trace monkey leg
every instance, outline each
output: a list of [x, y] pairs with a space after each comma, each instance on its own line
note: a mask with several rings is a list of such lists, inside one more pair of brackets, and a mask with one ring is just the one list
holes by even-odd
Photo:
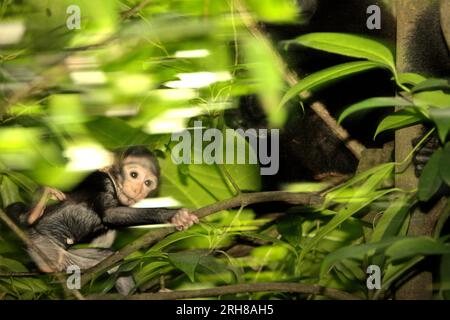
[[[88, 269], [94, 266], [109, 256], [113, 253], [111, 250], [105, 249], [87, 248], [89, 249], [68, 249], [62, 244], [56, 240], [33, 231], [29, 232], [30, 239], [38, 251], [33, 248], [29, 248], [28, 251], [30, 255], [42, 272], [59, 272], [67, 270], [68, 267], [73, 265], [77, 266], [82, 270]], [[45, 258], [41, 256], [45, 254]]]
[[[86, 270], [96, 265], [111, 255], [113, 251], [108, 249], [100, 248], [66, 249], [64, 245], [53, 239], [33, 231], [29, 232], [30, 239], [34, 245], [38, 248], [39, 252], [37, 252], [31, 248], [27, 249], [30, 255], [40, 270], [44, 272], [65, 272], [69, 266], [76, 266], [80, 268], [80, 270]], [[132, 276], [118, 276], [116, 283], [116, 288], [119, 293], [123, 295], [128, 295], [135, 286], [134, 280]], [[116, 272], [118, 268], [114, 268], [108, 272], [111, 274]], [[42, 257], [41, 253], [45, 255], [46, 259]]]
[[113, 244], [115, 240], [116, 236], [116, 230], [108, 230], [107, 232], [93, 239], [91, 242], [92, 245], [98, 248], [110, 248]]

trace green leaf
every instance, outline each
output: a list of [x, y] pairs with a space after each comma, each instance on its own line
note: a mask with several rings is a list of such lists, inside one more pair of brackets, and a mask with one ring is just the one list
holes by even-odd
[[345, 259], [355, 259], [362, 260], [367, 254], [376, 250], [383, 249], [385, 248], [394, 242], [394, 239], [386, 240], [374, 243], [368, 243], [360, 245], [352, 246], [347, 246], [339, 249], [327, 255], [325, 259], [323, 260], [320, 273], [322, 278], [332, 268], [334, 264]]
[[246, 232], [238, 234], [243, 237], [247, 237], [265, 241], [281, 246], [290, 250], [295, 256], [297, 253], [294, 247], [289, 243], [270, 236], [259, 233], [253, 233]]
[[301, 45], [320, 50], [357, 58], [362, 58], [384, 65], [394, 72], [395, 72], [395, 66], [393, 54], [389, 48], [383, 44], [374, 40], [358, 35], [338, 33], [311, 33], [299, 37], [292, 41], [290, 41]]
[[0, 256], [0, 270], [6, 270], [12, 272], [25, 272], [29, 271], [27, 269], [21, 262], [11, 259]]
[[384, 118], [380, 123], [377, 128], [374, 138], [375, 139], [379, 133], [389, 130], [397, 129], [409, 126], [423, 120], [423, 116], [419, 113], [412, 110], [401, 110], [397, 112]]
[[295, 247], [300, 245], [300, 242], [302, 238], [302, 223], [304, 222], [304, 218], [300, 216], [289, 216], [289, 217], [282, 219], [278, 222], [276, 226], [278, 231], [291, 245]]
[[247, 0], [246, 3], [252, 13], [256, 14], [256, 17], [261, 21], [274, 23], [289, 22], [295, 22], [297, 16], [298, 8], [296, 5], [296, 3], [288, 0]]
[[447, 201], [447, 203], [444, 209], [441, 213], [439, 218], [436, 223], [434, 230], [434, 235], [433, 233], [434, 238], [438, 238], [444, 230], [444, 234], [446, 232], [444, 228], [445, 225], [450, 216], [450, 201]]
[[386, 178], [391, 175], [395, 164], [391, 164], [388, 166], [383, 166], [378, 172], [367, 179], [362, 185], [358, 187], [354, 194], [352, 199], [348, 203], [348, 205], [339, 210], [339, 211], [325, 226], [321, 228], [313, 239], [307, 243], [301, 253], [302, 258], [313, 248], [327, 235], [356, 213], [377, 199], [393, 191], [394, 190], [388, 189], [390, 190], [375, 191]]
[[380, 293], [386, 290], [389, 286], [403, 275], [407, 271], [423, 259], [423, 255], [419, 257], [415, 257], [407, 261], [402, 263], [392, 264], [388, 264], [385, 270], [384, 277], [383, 275], [381, 290], [375, 293], [373, 299], [376, 299]]
[[[199, 261], [197, 269], [197, 273], [208, 274], [213, 274], [219, 277], [220, 280], [226, 283], [230, 283], [233, 279], [237, 277], [236, 273], [232, 272], [233, 271], [230, 267], [223, 263], [218, 259], [211, 256], [202, 256]], [[229, 277], [234, 275], [234, 277]]]
[[450, 160], [450, 142], [448, 142], [444, 147], [442, 153], [442, 155], [440, 159], [439, 169], [441, 178], [443, 179], [446, 184], [450, 186], [450, 164], [449, 166]]
[[403, 73], [399, 74], [397, 79], [399, 83], [403, 84], [416, 85], [421, 82], [422, 82], [427, 79], [426, 78], [418, 74], [414, 73]]
[[148, 257], [153, 255], [155, 251], [159, 251], [168, 246], [182, 240], [194, 237], [198, 237], [200, 235], [192, 233], [191, 234], [189, 230], [185, 232], [179, 232], [173, 233], [163, 239], [150, 248], [145, 255], [143, 256]]
[[445, 108], [450, 108], [450, 93], [447, 93], [441, 90], [437, 90], [435, 91], [425, 91], [419, 92], [413, 95], [413, 100], [415, 105], [426, 108], [430, 107]]
[[446, 90], [450, 90], [450, 85], [448, 80], [442, 79], [435, 79], [431, 78], [423, 81], [414, 86], [411, 91], [412, 93], [416, 93], [422, 91], [428, 91], [442, 89]]
[[346, 117], [355, 112], [376, 108], [383, 107], [395, 107], [393, 106], [402, 107], [406, 107], [411, 106], [411, 103], [404, 99], [400, 97], [378, 97], [374, 98], [370, 98], [357, 103], [350, 106], [346, 108], [340, 116], [337, 122], [341, 123]]
[[39, 185], [32, 180], [26, 176], [20, 173], [11, 171], [5, 171], [6, 175], [16, 184], [20, 186], [30, 193], [34, 193], [39, 187]]
[[139, 286], [162, 274], [166, 273], [174, 269], [173, 268], [167, 261], [152, 261], [136, 271], [134, 274], [134, 277], [136, 282], [136, 286]]
[[0, 194], [2, 198], [2, 202], [4, 207], [6, 207], [11, 204], [16, 202], [20, 202], [23, 201], [20, 196], [18, 187], [9, 178], [5, 176], [4, 178], [3, 176], [2, 182], [0, 186]]
[[359, 201], [352, 203], [345, 207], [341, 210], [333, 217], [331, 221], [321, 228], [314, 238], [309, 241], [302, 252], [302, 258], [313, 248], [326, 236], [331, 232], [337, 228], [345, 221], [375, 200], [383, 196], [392, 191], [392, 190], [383, 191], [373, 192], [371, 196], [365, 201]]
[[274, 127], [282, 127], [287, 118], [287, 112], [285, 109], [281, 109], [278, 105], [284, 86], [282, 73], [276, 59], [274, 59], [272, 50], [265, 42], [260, 39], [255, 38], [251, 38], [246, 41], [246, 45], [244, 47], [248, 64], [248, 69], [255, 84], [259, 100], [261, 103], [268, 116], [269, 123]]
[[439, 137], [442, 142], [445, 142], [447, 136], [450, 130], [450, 108], [441, 109], [437, 108], [431, 108], [429, 111], [430, 118], [434, 121], [438, 130]]
[[419, 200], [424, 201], [428, 201], [438, 190], [442, 183], [442, 181], [439, 168], [442, 155], [442, 149], [438, 149], [432, 156], [428, 162], [425, 166], [419, 180], [418, 191], [418, 196]]
[[[346, 195], [350, 193], [353, 195], [353, 188], [355, 188], [358, 183], [364, 182], [373, 175], [377, 175], [381, 172], [385, 172], [385, 170], [393, 170], [393, 163], [383, 163], [360, 173], [350, 179], [338, 187], [331, 190], [327, 193], [326, 197], [325, 206], [332, 201], [339, 201], [343, 194]], [[348, 201], [347, 196], [344, 196], [346, 202]]]
[[400, 230], [409, 212], [410, 207], [414, 204], [408, 196], [401, 194], [398, 198], [393, 200], [388, 208], [384, 212], [378, 223], [377, 223], [370, 240], [371, 243], [378, 242], [385, 239], [396, 236]]
[[283, 106], [286, 102], [295, 97], [304, 91], [312, 89], [324, 84], [328, 84], [332, 81], [341, 78], [378, 67], [380, 67], [380, 65], [376, 63], [368, 61], [357, 61], [343, 64], [331, 67], [314, 73], [302, 79], [295, 85], [291, 88], [288, 91], [283, 97], [280, 103], [280, 106]]
[[[175, 197], [183, 206], [191, 208], [197, 208], [217, 202], [217, 200], [223, 200], [234, 196], [234, 190], [222, 173], [218, 165], [198, 164], [189, 164], [189, 176], [182, 176], [168, 153], [164, 159], [159, 159], [161, 170], [161, 186], [158, 193], [162, 196]], [[255, 191], [259, 189], [261, 184], [259, 168], [257, 164], [226, 164], [225, 167], [230, 175], [241, 190]]]
[[184, 251], [186, 252], [170, 253], [168, 254], [168, 258], [171, 263], [177, 268], [185, 273], [189, 278], [193, 283], [195, 279], [195, 271], [200, 260], [204, 255], [203, 253], [188, 251], [190, 252]]
[[355, 281], [365, 281], [367, 275], [362, 268], [362, 264], [358, 261], [347, 259], [345, 259], [340, 261], [340, 262], [336, 264], [336, 269], [342, 272], [347, 279]]
[[133, 260], [135, 261], [126, 262], [121, 264], [118, 270], [118, 273], [123, 272], [129, 272], [136, 268], [141, 262], [138, 260]]
[[431, 238], [423, 237], [415, 237], [413, 238], [407, 238], [401, 239], [392, 244], [386, 251], [386, 255], [390, 257], [392, 261], [397, 261], [416, 256], [427, 255], [433, 255], [450, 254], [450, 245], [435, 240]]
[[147, 145], [151, 150], [159, 149], [170, 140], [168, 137], [155, 135], [151, 136], [136, 128], [134, 128], [124, 121], [117, 118], [99, 117], [86, 123], [86, 127], [93, 137], [108, 149], [114, 149], [137, 145]]

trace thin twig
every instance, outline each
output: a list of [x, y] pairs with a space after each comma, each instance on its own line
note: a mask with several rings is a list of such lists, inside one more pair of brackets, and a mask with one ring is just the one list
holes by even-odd
[[3, 278], [12, 277], [12, 278], [19, 277], [25, 277], [44, 276], [48, 277], [50, 276], [54, 276], [56, 277], [61, 276], [65, 276], [66, 274], [67, 273], [59, 272], [47, 272], [49, 273], [43, 272], [4, 272], [0, 273], [0, 278], [5, 277]]
[[145, 8], [149, 3], [150, 5], [151, 0], [145, 0], [140, 3], [139, 3], [130, 9], [126, 11], [124, 11], [121, 15], [122, 20], [125, 20], [133, 16], [141, 10]]
[[167, 292], [146, 293], [128, 296], [124, 296], [119, 294], [91, 295], [86, 298], [93, 300], [112, 300], [116, 299], [137, 300], [163, 300], [186, 299], [221, 296], [226, 295], [242, 293], [267, 292], [284, 292], [299, 293], [311, 295], [320, 295], [339, 300], [361, 300], [361, 298], [343, 291], [331, 288], [324, 287], [316, 284], [310, 284], [290, 283], [276, 282], [272, 283], [256, 283], [229, 285], [212, 288], [195, 290], [187, 290]]
[[[278, 191], [271, 192], [242, 193], [232, 198], [218, 202], [191, 212], [201, 218], [202, 218], [214, 213], [233, 208], [246, 206], [257, 203], [272, 202], [285, 202], [294, 205], [306, 205], [315, 206], [323, 203], [322, 197], [311, 193], [294, 193]], [[97, 274], [110, 268], [132, 253], [137, 251], [142, 248], [150, 246], [176, 230], [174, 226], [160, 230], [148, 232], [130, 244], [124, 247], [107, 258], [100, 263], [86, 271], [82, 276], [81, 285], [83, 286], [94, 278]]]
[[240, 194], [242, 192], [240, 188], [236, 182], [230, 174], [225, 165], [221, 164], [223, 165], [218, 165], [219, 168], [226, 177], [231, 184], [235, 190], [237, 194]]
[[36, 272], [15, 272], [5, 273], [1, 272], [0, 274], [0, 278], [14, 277], [30, 277], [42, 275], [48, 275], [48, 274]]

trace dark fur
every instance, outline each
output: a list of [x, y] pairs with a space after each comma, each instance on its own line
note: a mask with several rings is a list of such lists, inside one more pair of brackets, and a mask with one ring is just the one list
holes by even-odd
[[[88, 268], [99, 262], [112, 253], [110, 250], [93, 248], [85, 249], [71, 249], [72, 245], [83, 242], [88, 242], [96, 237], [105, 234], [108, 230], [137, 225], [169, 222], [178, 210], [162, 208], [135, 208], [124, 206], [119, 202], [112, 176], [99, 170], [88, 176], [85, 180], [72, 191], [66, 194], [67, 200], [59, 203], [47, 206], [42, 216], [28, 231], [31, 241], [55, 264], [50, 268], [62, 271], [72, 264], [76, 264], [82, 269]], [[159, 177], [159, 170], [157, 159], [143, 147], [133, 147], [126, 150], [116, 166], [120, 166], [121, 160], [129, 156], [145, 158], [151, 162], [154, 172]], [[30, 210], [24, 205], [16, 202], [5, 209], [12, 218], [23, 225]], [[48, 265], [39, 257], [39, 253], [30, 250], [30, 254], [41, 269], [48, 269]], [[116, 170], [120, 172], [120, 167]]]
[[115, 229], [121, 227], [157, 223], [164, 223], [169, 221], [177, 211], [176, 209], [154, 208], [134, 208], [123, 206], [118, 201], [113, 182], [108, 174], [97, 171], [88, 176], [80, 185], [71, 192], [67, 194], [68, 200], [47, 207], [41, 219], [31, 228], [40, 234], [54, 238], [60, 242], [65, 243], [67, 239], [71, 239], [75, 243], [88, 241], [110, 229]]

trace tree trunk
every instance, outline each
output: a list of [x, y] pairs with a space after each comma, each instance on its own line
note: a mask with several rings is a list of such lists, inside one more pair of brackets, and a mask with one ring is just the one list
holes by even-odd
[[[397, 69], [399, 73], [408, 72], [416, 72], [422, 68], [414, 63], [420, 63], [420, 59], [409, 59], [408, 55], [414, 55], [414, 52], [410, 52], [408, 44], [412, 41], [418, 41], [416, 27], [419, 22], [419, 18], [427, 11], [427, 13], [434, 1], [401, 0], [397, 0], [397, 6], [396, 10], [397, 18]], [[396, 299], [407, 300], [432, 299], [432, 276], [431, 272], [421, 270], [404, 283], [396, 292]], [[395, 137], [395, 157], [396, 161], [402, 161], [412, 150], [411, 140], [420, 135], [422, 131], [420, 125], [398, 130]], [[430, 216], [416, 208], [412, 214], [408, 231], [408, 235], [415, 236], [430, 235]], [[416, 188], [418, 181], [415, 176], [413, 166], [409, 166], [406, 170], [400, 167], [398, 171], [402, 173], [396, 175], [396, 187], [409, 190]]]

